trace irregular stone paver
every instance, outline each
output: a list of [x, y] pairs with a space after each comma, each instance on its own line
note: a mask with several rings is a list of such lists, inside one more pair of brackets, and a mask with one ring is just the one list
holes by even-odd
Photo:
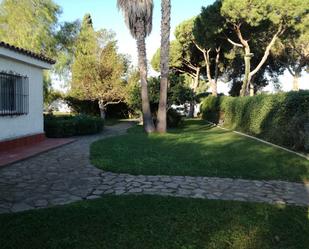
[[144, 194], [193, 198], [246, 201], [251, 202], [263, 202], [273, 204], [283, 204], [309, 206], [309, 185], [280, 181], [258, 181], [212, 177], [166, 176], [135, 176], [127, 174], [117, 174], [100, 170], [91, 165], [89, 161], [89, 145], [96, 140], [116, 135], [124, 134], [131, 123], [123, 123], [105, 129], [104, 133], [97, 135], [81, 137], [75, 142], [66, 146], [45, 153], [25, 161], [16, 163], [8, 167], [0, 169], [0, 213], [15, 212], [66, 204], [85, 199], [95, 199], [107, 194], [122, 195], [140, 195]]

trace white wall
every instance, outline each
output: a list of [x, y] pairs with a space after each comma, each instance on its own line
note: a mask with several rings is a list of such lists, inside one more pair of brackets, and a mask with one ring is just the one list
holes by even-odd
[[43, 133], [43, 78], [42, 69], [31, 65], [4, 57], [0, 55], [0, 71], [12, 71], [19, 74], [23, 75], [27, 75], [29, 79], [29, 112], [27, 115], [17, 116], [0, 116], [0, 141], [7, 140], [24, 136], [36, 134]]

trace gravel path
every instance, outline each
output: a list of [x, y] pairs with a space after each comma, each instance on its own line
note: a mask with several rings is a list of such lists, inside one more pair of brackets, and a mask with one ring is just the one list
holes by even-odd
[[120, 174], [105, 172], [92, 166], [89, 161], [89, 145], [96, 140], [125, 133], [132, 123], [122, 123], [111, 127], [107, 127], [102, 134], [83, 137], [78, 138], [76, 142], [4, 168], [0, 168], [0, 213], [16, 212], [65, 204], [85, 199], [94, 199], [106, 194], [124, 195], [131, 194], [142, 194], [196, 198], [245, 201], [254, 202], [277, 203], [304, 206], [309, 206], [309, 185], [297, 183], [278, 181], [257, 181], [236, 179], [209, 177], [167, 176], [135, 176], [127, 174]]

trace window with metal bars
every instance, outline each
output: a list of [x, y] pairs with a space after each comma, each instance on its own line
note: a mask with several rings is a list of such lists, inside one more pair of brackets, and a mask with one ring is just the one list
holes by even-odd
[[4, 72], [0, 72], [0, 116], [17, 115], [24, 115], [28, 113], [29, 105], [29, 82], [28, 77]]

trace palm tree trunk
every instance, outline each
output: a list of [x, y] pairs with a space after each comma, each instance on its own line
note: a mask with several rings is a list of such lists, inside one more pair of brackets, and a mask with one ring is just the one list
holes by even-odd
[[160, 64], [161, 69], [160, 92], [160, 97], [158, 110], [157, 123], [157, 131], [161, 133], [165, 133], [167, 125], [166, 117], [167, 113], [167, 93], [168, 87], [169, 65], [169, 58], [170, 36], [170, 20], [171, 4], [170, 0], [161, 0], [161, 11], [162, 15], [161, 20], [161, 51]]
[[152, 117], [149, 101], [147, 83], [147, 67], [146, 50], [145, 37], [140, 36], [137, 40], [138, 59], [139, 71], [140, 71], [141, 89], [142, 109], [143, 115], [143, 121], [144, 129], [147, 133], [151, 133], [155, 131], [155, 129]]

